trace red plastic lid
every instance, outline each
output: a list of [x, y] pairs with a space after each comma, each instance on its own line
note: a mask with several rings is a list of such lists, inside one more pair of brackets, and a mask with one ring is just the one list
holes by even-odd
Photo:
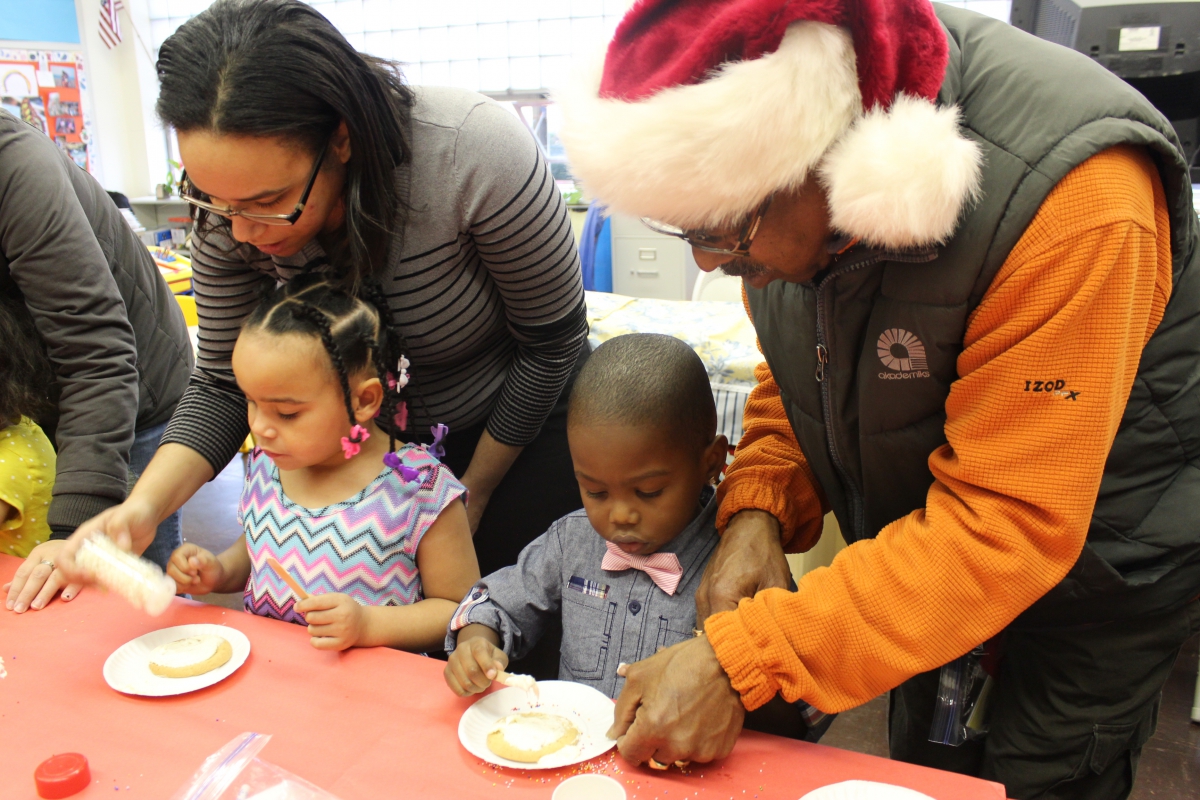
[[91, 781], [90, 771], [86, 757], [78, 753], [66, 753], [53, 756], [41, 763], [35, 771], [35, 780], [39, 796], [48, 800], [68, 797], [85, 789]]

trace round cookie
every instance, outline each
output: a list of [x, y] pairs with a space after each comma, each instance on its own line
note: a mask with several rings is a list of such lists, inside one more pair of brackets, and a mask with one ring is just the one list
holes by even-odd
[[216, 669], [229, 661], [233, 653], [231, 644], [222, 637], [214, 635], [202, 635], [175, 640], [160, 646], [151, 653], [149, 666], [152, 673], [161, 677], [182, 678], [198, 676]]
[[543, 757], [575, 743], [580, 733], [573, 723], [561, 716], [539, 712], [526, 712], [501, 718], [489, 733], [486, 742], [489, 749], [500, 758], [523, 763], [534, 763]]

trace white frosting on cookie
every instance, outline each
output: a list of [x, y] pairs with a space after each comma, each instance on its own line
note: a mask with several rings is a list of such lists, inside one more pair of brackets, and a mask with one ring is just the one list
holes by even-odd
[[541, 757], [536, 763], [541, 767], [563, 766], [575, 763], [580, 759], [581, 749], [578, 745], [567, 745], [559, 750]]
[[536, 752], [562, 739], [573, 727], [572, 723], [560, 716], [544, 714], [516, 714], [499, 719], [489, 733], [499, 731], [507, 743], [517, 749], [529, 752]]
[[205, 634], [172, 641], [160, 646], [151, 653], [150, 662], [160, 666], [175, 669], [188, 667], [205, 661], [213, 657], [219, 647], [225, 640], [220, 636]]

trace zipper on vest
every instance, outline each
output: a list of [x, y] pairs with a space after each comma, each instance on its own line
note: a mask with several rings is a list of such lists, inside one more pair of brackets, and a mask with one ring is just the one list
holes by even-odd
[[882, 253], [868, 251], [835, 266], [814, 286], [816, 296], [817, 380], [820, 384], [827, 445], [832, 462], [843, 484], [850, 495], [852, 520], [852, 535], [855, 541], [864, 538], [865, 515], [860, 490], [852, 478], [842, 459], [834, 432], [835, 422], [832, 400], [832, 374], [826, 369], [830, 362], [827, 326], [829, 314], [826, 308], [829, 296], [826, 290], [838, 276], [875, 264], [884, 258]]

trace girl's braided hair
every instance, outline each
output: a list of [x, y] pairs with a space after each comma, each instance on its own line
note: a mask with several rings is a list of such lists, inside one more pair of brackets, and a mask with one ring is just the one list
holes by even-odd
[[31, 315], [19, 293], [6, 293], [0, 294], [0, 342], [4, 343], [0, 350], [0, 428], [18, 423], [23, 415], [32, 418], [44, 425], [56, 418], [59, 392], [55, 374]]
[[243, 323], [243, 330], [262, 330], [277, 335], [296, 333], [320, 338], [338, 377], [351, 426], [357, 424], [350, 393], [349, 376], [369, 367], [376, 371], [385, 391], [380, 417], [389, 436], [389, 452], [395, 449], [396, 433], [392, 418], [407, 398], [408, 390], [398, 385], [390, 385], [389, 377], [395, 377], [396, 364], [406, 350], [404, 339], [390, 323], [390, 313], [382, 292], [375, 284], [365, 283], [359, 286], [368, 299], [357, 298], [324, 276], [312, 274], [301, 276], [270, 292]]

